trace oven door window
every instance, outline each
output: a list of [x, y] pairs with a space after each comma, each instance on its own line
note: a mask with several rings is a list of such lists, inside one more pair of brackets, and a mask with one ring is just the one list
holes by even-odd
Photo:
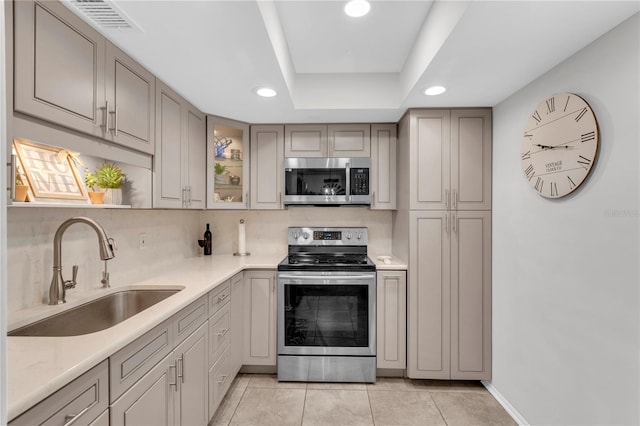
[[285, 169], [285, 195], [296, 195], [300, 196], [305, 195], [346, 195], [347, 188], [346, 177], [346, 169], [342, 168], [292, 168], [290, 169]]
[[291, 347], [307, 346], [316, 347], [367, 347], [369, 343], [369, 317], [368, 306], [369, 298], [367, 285], [318, 285], [284, 284], [284, 345]]

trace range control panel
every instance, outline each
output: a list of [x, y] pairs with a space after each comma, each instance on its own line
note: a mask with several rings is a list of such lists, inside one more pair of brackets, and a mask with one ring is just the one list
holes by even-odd
[[327, 246], [334, 245], [365, 246], [368, 244], [368, 231], [366, 227], [353, 227], [333, 228], [311, 227], [290, 227], [288, 230], [288, 245], [293, 246], [309, 246], [314, 245], [318, 246], [327, 245]]

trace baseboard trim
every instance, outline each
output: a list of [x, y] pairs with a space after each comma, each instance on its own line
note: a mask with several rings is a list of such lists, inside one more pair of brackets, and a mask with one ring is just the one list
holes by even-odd
[[529, 424], [526, 420], [490, 382], [482, 380], [481, 382], [484, 386], [494, 397], [497, 401], [513, 419], [515, 421], [521, 426], [529, 426]]

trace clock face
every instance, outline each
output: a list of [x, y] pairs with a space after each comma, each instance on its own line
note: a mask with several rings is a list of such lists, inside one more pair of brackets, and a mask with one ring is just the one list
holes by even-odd
[[533, 189], [540, 195], [547, 198], [559, 198], [572, 192], [581, 185], [589, 173], [595, 161], [599, 143], [599, 133], [596, 119], [592, 110], [585, 100], [574, 94], [562, 93], [553, 95], [542, 101], [532, 113], [525, 126], [521, 149], [521, 161], [524, 174]]

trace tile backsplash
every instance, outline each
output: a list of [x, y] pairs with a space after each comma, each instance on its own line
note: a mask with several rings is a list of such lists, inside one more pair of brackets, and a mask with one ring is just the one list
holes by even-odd
[[[197, 240], [202, 239], [206, 222], [211, 223], [213, 254], [230, 254], [237, 251], [238, 222], [242, 218], [246, 223], [246, 250], [252, 253], [280, 253], [284, 256], [287, 250], [287, 226], [365, 226], [369, 228], [369, 253], [374, 254], [391, 254], [391, 211], [376, 211], [360, 207], [321, 208], [315, 207], [295, 207], [278, 211], [210, 211], [102, 209], [36, 208], [9, 207], [8, 214], [8, 313], [46, 303], [52, 274], [53, 256], [53, 239], [56, 230], [63, 221], [74, 216], [87, 216], [101, 224], [109, 237], [114, 238], [117, 244], [116, 258], [107, 261], [111, 284], [124, 285], [150, 278], [175, 262], [198, 254]], [[79, 267], [77, 288], [70, 290], [70, 297], [81, 297], [82, 293], [100, 287], [104, 262], [100, 261], [96, 233], [86, 224], [74, 224], [64, 233], [62, 249], [63, 277], [71, 279], [71, 268], [76, 263]], [[146, 234], [146, 248], [139, 249], [139, 235]]]

